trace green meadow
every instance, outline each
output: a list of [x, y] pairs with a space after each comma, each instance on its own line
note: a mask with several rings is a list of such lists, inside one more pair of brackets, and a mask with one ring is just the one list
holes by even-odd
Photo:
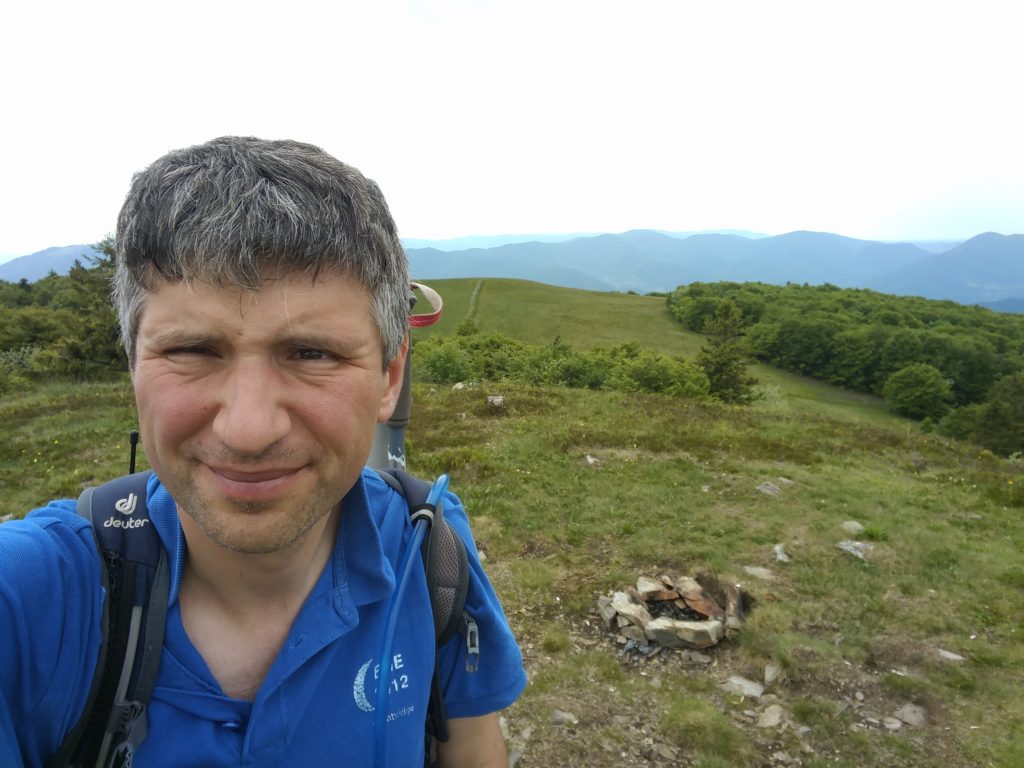
[[[747, 407], [620, 392], [540, 388], [504, 382], [468, 382], [461, 389], [417, 382], [408, 450], [411, 471], [428, 477], [446, 471], [470, 512], [478, 545], [522, 645], [530, 683], [522, 699], [505, 714], [509, 743], [521, 766], [844, 766], [848, 768], [906, 766], [1019, 768], [1024, 762], [1024, 462], [996, 457], [976, 446], [922, 433], [917, 424], [891, 415], [877, 399], [757, 365], [762, 398]], [[51, 383], [6, 398], [1, 404], [0, 514], [21, 515], [33, 506], [127, 470], [127, 431], [134, 425], [130, 387], [126, 381], [100, 384]], [[663, 298], [578, 291], [491, 278], [431, 282], [445, 298], [445, 316], [434, 328], [415, 330], [416, 337], [452, 333], [462, 319], [535, 345], [559, 339], [581, 350], [631, 341], [660, 352], [693, 356], [703, 341], [673, 320]], [[627, 652], [603, 626], [594, 606], [599, 596], [634, 585], [638, 575], [704, 573], [741, 585], [754, 601], [743, 629], [698, 659], [667, 649], [650, 658]], [[761, 699], [741, 697], [720, 687], [732, 675], [763, 682], [766, 665], [781, 670]], [[835, 544], [852, 537], [872, 546], [864, 561], [839, 550]], [[783, 714], [776, 725], [757, 725], [766, 709], [777, 704]], [[924, 718], [915, 726], [894, 717], [911, 704]], [[840, 526], [855, 520], [865, 529], [856, 538]], [[554, 723], [555, 710], [571, 714], [576, 722]], [[487, 395], [503, 395], [503, 408], [488, 406]], [[778, 486], [778, 496], [757, 490], [765, 481]], [[791, 560], [780, 563], [773, 550], [780, 543]], [[759, 578], [745, 568], [768, 569]]]

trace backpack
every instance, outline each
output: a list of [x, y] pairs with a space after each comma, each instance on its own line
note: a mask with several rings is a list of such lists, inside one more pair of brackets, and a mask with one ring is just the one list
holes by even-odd
[[[146, 507], [146, 489], [151, 471], [127, 475], [83, 492], [77, 503], [78, 514], [90, 520], [103, 564], [100, 577], [107, 596], [103, 605], [101, 646], [96, 670], [82, 715], [66, 736], [57, 753], [48, 761], [45, 768], [130, 768], [135, 750], [147, 735], [146, 709], [154, 686], [163, 646], [164, 627], [170, 580], [167, 556]], [[468, 562], [464, 542], [444, 519], [442, 509], [425, 503], [431, 486], [426, 482], [395, 469], [378, 469], [379, 476], [406, 499], [412, 520], [428, 519], [429, 531], [421, 550], [434, 619], [436, 648], [440, 649], [458, 633], [465, 635], [467, 646], [467, 671], [475, 671], [479, 652], [477, 624], [464, 608], [468, 584]], [[436, 765], [436, 742], [449, 739], [436, 661], [425, 727], [425, 765]]]

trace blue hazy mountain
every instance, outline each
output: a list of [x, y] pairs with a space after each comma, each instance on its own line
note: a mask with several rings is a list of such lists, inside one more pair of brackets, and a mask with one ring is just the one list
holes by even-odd
[[11, 282], [18, 282], [23, 279], [33, 282], [52, 272], [63, 275], [70, 270], [76, 260], [81, 262], [84, 266], [88, 266], [92, 257], [100, 254], [90, 245], [73, 245], [61, 247], [51, 247], [35, 253], [18, 257], [0, 265], [0, 280]]
[[[841, 287], [866, 288], [899, 295], [914, 295], [1008, 308], [1017, 304], [998, 304], [1024, 297], [1024, 235], [982, 234], [961, 243], [937, 242], [884, 242], [856, 239], [830, 233], [802, 231], [765, 237], [749, 232], [680, 233], [651, 230], [633, 230], [617, 234], [545, 235], [546, 241], [525, 235], [466, 238], [466, 242], [494, 242], [493, 247], [452, 248], [463, 239], [448, 240], [431, 247], [415, 247], [416, 239], [405, 242], [414, 278], [424, 280], [460, 277], [509, 277], [583, 289], [645, 292], [669, 291], [682, 284], [699, 281], [831, 284]], [[0, 280], [35, 280], [51, 271], [65, 273], [76, 258], [84, 262], [93, 249], [85, 245], [48, 249], [0, 265]]]

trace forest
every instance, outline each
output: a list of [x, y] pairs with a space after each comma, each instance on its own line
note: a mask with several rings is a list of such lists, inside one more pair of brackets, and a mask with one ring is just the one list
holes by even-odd
[[719, 282], [682, 285], [666, 297], [671, 313], [689, 330], [701, 333], [725, 306], [738, 316], [747, 350], [756, 360], [848, 389], [883, 396], [897, 413], [923, 421], [924, 427], [952, 437], [973, 439], [994, 451], [1008, 455], [1024, 447], [1024, 316], [950, 302], [889, 295], [862, 289], [842, 289], [828, 284], [817, 286]]

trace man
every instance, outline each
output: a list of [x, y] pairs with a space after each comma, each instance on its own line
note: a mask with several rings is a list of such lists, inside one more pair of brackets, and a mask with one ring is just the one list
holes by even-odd
[[[411, 529], [406, 501], [370, 470], [364, 470], [376, 423], [388, 419], [398, 397], [408, 342], [408, 266], [380, 189], [356, 171], [310, 145], [229, 137], [168, 154], [136, 176], [118, 220], [114, 295], [137, 402], [141, 437], [154, 474], [147, 491], [149, 511], [172, 564], [164, 647], [148, 717], [148, 735], [135, 754], [135, 766], [362, 766], [375, 764], [375, 695], [380, 675], [389, 676], [384, 737], [388, 766], [422, 766], [424, 721], [435, 656], [431, 608], [422, 566], [412, 574], [389, 664], [378, 664], [398, 560]], [[73, 501], [64, 499], [0, 528], [0, 620], [4, 652], [0, 667], [0, 766], [43, 766], [83, 711], [98, 657], [103, 599], [100, 562], [89, 526], [75, 514]], [[466, 518], [456, 497], [444, 495], [446, 516], [467, 544], [471, 575], [466, 607], [480, 628], [479, 672], [466, 673], [466, 642], [457, 636], [437, 656], [451, 738], [438, 747], [441, 766], [507, 766], [497, 712], [514, 701], [526, 685], [521, 658], [496, 597], [477, 560]]]

